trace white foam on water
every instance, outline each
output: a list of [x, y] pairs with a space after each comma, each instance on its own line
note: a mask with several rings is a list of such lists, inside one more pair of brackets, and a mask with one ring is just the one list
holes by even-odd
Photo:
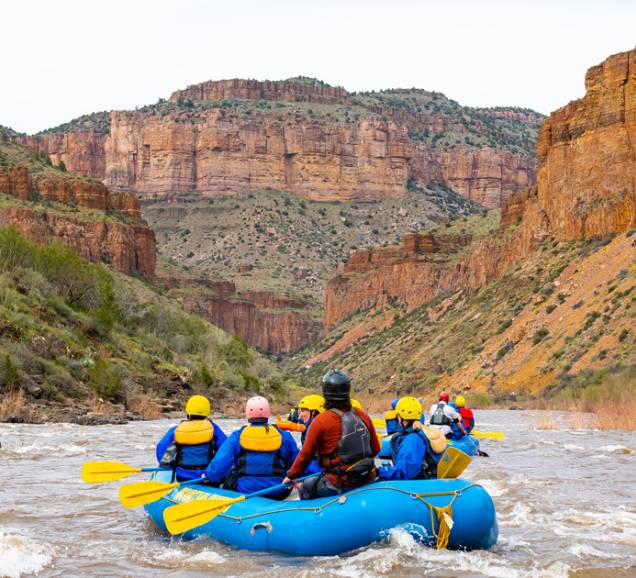
[[531, 519], [532, 510], [529, 505], [518, 500], [514, 505], [511, 512], [507, 515], [499, 514], [499, 522], [502, 526], [519, 527], [528, 525]]
[[630, 454], [634, 453], [634, 450], [628, 447], [621, 445], [607, 445], [597, 448], [601, 451], [611, 453], [626, 454]]
[[143, 561], [155, 567], [170, 569], [175, 569], [184, 568], [202, 570], [212, 568], [227, 561], [222, 555], [210, 549], [204, 549], [198, 552], [193, 552], [191, 548], [186, 545], [180, 548], [171, 547], [163, 549], [148, 556], [144, 556]]
[[40, 544], [24, 536], [0, 532], [0, 575], [9, 578], [19, 578], [25, 575], [36, 574], [51, 563], [53, 558], [54, 553], [52, 547], [46, 544]]
[[486, 479], [481, 479], [474, 482], [480, 485], [489, 493], [491, 497], [498, 497], [503, 495], [507, 492], [508, 488], [506, 483], [500, 480]]
[[568, 548], [568, 552], [581, 559], [587, 559], [591, 557], [602, 559], [622, 558], [621, 554], [614, 554], [602, 551], [588, 544], [581, 543], [577, 543], [572, 545]]
[[83, 445], [73, 443], [67, 444], [62, 444], [58, 446], [41, 445], [34, 443], [33, 444], [12, 448], [7, 448], [5, 453], [17, 456], [24, 456], [36, 458], [41, 456], [62, 457], [66, 457], [87, 454], [87, 447]]

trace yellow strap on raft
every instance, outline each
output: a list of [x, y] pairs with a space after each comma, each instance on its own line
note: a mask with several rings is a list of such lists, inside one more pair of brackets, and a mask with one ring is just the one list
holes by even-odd
[[444, 452], [448, 444], [446, 436], [442, 434], [438, 428], [426, 426], [416, 421], [413, 425], [414, 429], [418, 429], [424, 432], [427, 437], [434, 452], [439, 453]]
[[243, 449], [251, 451], [264, 452], [274, 452], [280, 449], [282, 442], [282, 438], [281, 434], [275, 427], [271, 426], [248, 426], [243, 429], [240, 435], [240, 444]]
[[212, 423], [207, 419], [201, 420], [187, 420], [180, 423], [175, 430], [175, 439], [176, 443], [184, 445], [196, 445], [210, 442], [213, 438], [214, 430]]

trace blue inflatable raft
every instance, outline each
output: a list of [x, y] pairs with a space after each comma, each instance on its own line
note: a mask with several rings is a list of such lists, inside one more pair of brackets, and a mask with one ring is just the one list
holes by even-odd
[[[480, 443], [478, 439], [472, 435], [462, 437], [458, 440], [448, 440], [448, 444], [453, 446], [470, 456], [474, 456], [478, 454], [480, 447]], [[384, 436], [381, 441], [381, 449], [378, 455], [379, 458], [386, 459], [390, 459], [391, 457], [390, 441], [392, 436]]]
[[[182, 534], [186, 540], [204, 535], [238, 548], [256, 551], [273, 551], [306, 556], [340, 554], [357, 549], [386, 538], [393, 528], [403, 528], [425, 545], [436, 546], [439, 527], [438, 516], [443, 519], [443, 513], [435, 508], [452, 507], [452, 525], [447, 547], [457, 549], [488, 549], [495, 545], [498, 535], [498, 529], [494, 505], [490, 496], [481, 486], [461, 479], [376, 482], [338, 496], [305, 501], [274, 501], [264, 497], [256, 497], [233, 504], [229, 509], [202, 526]], [[145, 506], [147, 512], [157, 526], [165, 532], [163, 513], [166, 508], [179, 503], [212, 497], [238, 497], [236, 492], [200, 485], [175, 489], [163, 498]], [[156, 479], [169, 482], [171, 473], [160, 473]]]

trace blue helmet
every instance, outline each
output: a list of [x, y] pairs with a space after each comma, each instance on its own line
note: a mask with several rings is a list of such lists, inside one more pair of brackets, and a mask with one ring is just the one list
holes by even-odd
[[397, 398], [391, 401], [391, 409], [395, 409], [397, 405], [400, 400], [401, 399]]

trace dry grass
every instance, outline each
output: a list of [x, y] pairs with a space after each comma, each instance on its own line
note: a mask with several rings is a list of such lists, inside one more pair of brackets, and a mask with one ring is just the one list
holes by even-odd
[[127, 399], [127, 408], [145, 419], [160, 419], [162, 416], [161, 407], [155, 399], [143, 392], [139, 392], [128, 395]]
[[109, 414], [108, 405], [102, 398], [97, 395], [93, 395], [89, 401], [89, 413], [96, 416], [105, 416]]
[[634, 431], [636, 428], [636, 399], [619, 401], [613, 400], [600, 401], [593, 406], [592, 411], [596, 418], [596, 428], [604, 430], [612, 430], [617, 429]]
[[551, 411], [545, 411], [537, 416], [535, 423], [535, 429], [542, 430], [552, 430], [557, 429], [556, 421]]
[[[581, 402], [571, 402], [566, 404], [557, 402], [547, 405], [544, 401], [541, 405], [543, 412], [536, 417], [534, 427], [539, 430], [572, 429], [626, 430], [631, 431], [636, 431], [636, 400], [626, 399], [621, 400], [607, 399], [592, 404]], [[560, 411], [569, 412], [567, 418], [559, 422], [553, 415], [552, 411]]]
[[6, 391], [0, 404], [0, 422], [3, 422], [12, 417], [16, 417], [21, 414], [25, 404], [25, 399], [24, 390], [20, 388], [17, 388]]

